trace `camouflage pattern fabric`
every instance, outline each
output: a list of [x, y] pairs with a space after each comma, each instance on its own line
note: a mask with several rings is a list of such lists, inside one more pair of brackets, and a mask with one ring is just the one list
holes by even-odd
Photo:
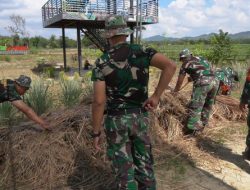
[[112, 48], [109, 52], [102, 55], [101, 58], [96, 60], [96, 66], [93, 70], [92, 75], [92, 81], [105, 81], [106, 85], [107, 105], [107, 109], [112, 111], [122, 109], [141, 108], [143, 103], [148, 97], [148, 92], [149, 68], [150, 62], [153, 56], [157, 52], [153, 49], [149, 48], [145, 49], [140, 45], [123, 43], [116, 46]]
[[218, 82], [215, 78], [210, 63], [205, 60], [204, 58], [200, 57], [192, 57], [191, 60], [186, 63], [183, 63], [180, 70], [180, 74], [184, 75], [188, 73], [194, 82], [193, 85], [193, 90], [191, 100], [189, 104], [189, 113], [187, 123], [187, 128], [191, 130], [200, 130], [207, 126], [210, 114], [218, 88]]
[[241, 98], [240, 100], [242, 104], [248, 104], [248, 115], [247, 120], [248, 130], [248, 134], [246, 140], [246, 144], [250, 149], [250, 69], [249, 67], [247, 74], [245, 83], [242, 93]]
[[220, 69], [219, 69], [215, 71], [215, 76], [217, 79], [218, 80], [222, 83], [227, 85], [231, 87], [233, 86], [233, 82], [235, 81], [239, 81], [239, 80], [237, 72], [235, 72], [232, 68], [228, 67]]
[[[113, 164], [112, 164], [117, 177], [116, 180], [120, 190], [126, 189], [131, 190], [141, 189], [150, 190], [155, 188], [155, 182], [153, 168], [153, 160], [151, 152], [151, 145], [148, 133], [149, 122], [147, 113], [139, 114], [132, 113], [116, 116], [108, 115], [105, 121], [105, 127], [108, 146], [107, 154]], [[117, 45], [101, 56], [101, 58], [96, 61], [96, 66], [92, 72], [92, 81], [105, 81], [106, 86], [107, 108], [107, 113], [115, 112], [120, 110], [136, 108], [142, 108], [143, 103], [148, 97], [148, 91], [149, 69], [150, 62], [156, 51], [150, 48], [144, 49], [142, 46], [134, 44], [124, 43]]]
[[124, 35], [128, 36], [129, 35], [134, 31], [127, 27], [127, 24], [123, 16], [119, 15], [113, 15], [108, 17], [107, 17], [105, 21], [105, 30], [104, 37], [106, 38], [110, 38], [114, 36], [120, 35]]
[[21, 86], [26, 88], [30, 88], [31, 84], [31, 78], [27, 76], [23, 75], [20, 75], [18, 79], [15, 80], [16, 83]]
[[248, 112], [247, 122], [248, 128], [248, 133], [246, 139], [246, 144], [249, 148], [250, 146], [250, 109], [249, 107]]
[[22, 99], [20, 95], [17, 92], [14, 85], [14, 81], [9, 79], [3, 79], [5, 80], [0, 80], [0, 103], [7, 101], [11, 101], [10, 102], [17, 100], [21, 100]]
[[113, 168], [116, 175], [117, 185], [118, 185], [117, 189], [122, 190], [156, 190], [156, 183], [153, 170], [153, 159], [151, 151], [151, 147], [150, 138], [148, 134], [149, 120], [147, 111], [146, 113], [140, 114], [130, 114], [119, 116], [107, 116], [105, 120], [105, 131], [107, 138], [107, 154], [112, 163]]
[[187, 128], [191, 130], [200, 130], [207, 126], [212, 108], [212, 106], [214, 103], [214, 99], [215, 99], [219, 83], [215, 80], [214, 80], [208, 85], [202, 85], [204, 86], [195, 85], [193, 86], [193, 90], [191, 100], [189, 104], [189, 114], [187, 122]]
[[186, 73], [189, 74], [192, 79], [193, 82], [194, 80], [194, 85], [207, 85], [211, 83], [214, 77], [213, 70], [212, 72], [211, 66], [204, 58], [200, 57], [193, 57], [191, 60], [186, 63], [183, 63], [180, 70], [180, 74], [185, 75]]

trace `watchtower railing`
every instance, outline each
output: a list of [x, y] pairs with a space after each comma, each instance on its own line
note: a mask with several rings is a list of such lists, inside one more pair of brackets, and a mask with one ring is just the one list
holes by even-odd
[[[90, 14], [103, 15], [115, 15], [113, 14], [123, 15], [129, 19], [127, 20], [132, 22], [136, 20], [137, 9], [138, 9], [138, 13], [146, 23], [148, 21], [154, 23], [158, 22], [158, 0], [48, 0], [42, 8], [42, 17], [44, 22], [57, 16], [63, 13], [83, 13], [86, 15]], [[138, 6], [136, 5], [139, 1]], [[152, 18], [150, 19], [147, 18]]]

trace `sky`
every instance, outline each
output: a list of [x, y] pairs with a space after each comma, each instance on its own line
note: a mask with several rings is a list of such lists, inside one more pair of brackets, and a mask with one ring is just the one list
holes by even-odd
[[[147, 25], [145, 31], [143, 31], [143, 38], [144, 38], [156, 35], [163, 35], [167, 37], [179, 37], [196, 36], [204, 34], [208, 34], [213, 32], [218, 33], [219, 29], [232, 34], [244, 31], [250, 31], [250, 5], [249, 0], [159, 0], [159, 23], [157, 24]], [[41, 8], [48, 0], [0, 0], [0, 35], [9, 35], [7, 30], [5, 28], [10, 25], [10, 15], [14, 14], [22, 16], [26, 21], [26, 28], [30, 36], [37, 36], [50, 37], [53, 33], [57, 36], [61, 36], [61, 29], [57, 29], [43, 28], [42, 23]], [[66, 37], [75, 38], [76, 34], [76, 29], [66, 29]]]

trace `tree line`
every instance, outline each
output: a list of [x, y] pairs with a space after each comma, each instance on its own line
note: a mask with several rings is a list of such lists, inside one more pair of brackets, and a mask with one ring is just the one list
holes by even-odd
[[[51, 35], [50, 38], [46, 38], [41, 36], [29, 37], [21, 37], [18, 35], [15, 35], [11, 36], [0, 36], [0, 46], [27, 46], [30, 48], [52, 48], [50, 49], [57, 48], [62, 48], [63, 46], [63, 40], [62, 36], [58, 37], [54, 36], [56, 35]], [[77, 46], [77, 42], [76, 40], [65, 37], [65, 42], [66, 48], [76, 48]], [[93, 45], [93, 44], [89, 39], [84, 36], [83, 37], [81, 40], [81, 44], [86, 47]]]

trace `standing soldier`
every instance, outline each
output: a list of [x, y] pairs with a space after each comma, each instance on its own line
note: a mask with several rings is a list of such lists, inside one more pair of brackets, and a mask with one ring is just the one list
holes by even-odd
[[[148, 111], [153, 109], [158, 105], [159, 99], [162, 93], [171, 80], [176, 68], [175, 64], [163, 55], [150, 48], [145, 49], [140, 45], [126, 43], [126, 37], [133, 32], [127, 27], [126, 22], [121, 16], [110, 16], [105, 23], [106, 31], [105, 36], [109, 42], [111, 48], [108, 52], [103, 54], [96, 62], [96, 66], [93, 70], [92, 79], [94, 82], [94, 101], [92, 107], [92, 115], [94, 146], [96, 150], [100, 150], [99, 143], [99, 138], [101, 134], [101, 128], [103, 117], [105, 102], [107, 107], [107, 115], [104, 122], [107, 144], [107, 154], [112, 163], [113, 168], [116, 175], [117, 189], [140, 190], [146, 189], [149, 190], [156, 190], [156, 183], [153, 170], [153, 161], [151, 149], [151, 144], [148, 132], [149, 124]], [[152, 96], [148, 97], [149, 66], [153, 66], [162, 70], [159, 82]]]
[[245, 111], [247, 104], [248, 106], [248, 115], [247, 120], [248, 130], [248, 134], [246, 138], [246, 145], [247, 145], [246, 149], [244, 153], [245, 158], [249, 160], [250, 160], [250, 68], [249, 66], [248, 70], [244, 87], [241, 97], [240, 102], [240, 109], [243, 111]]
[[30, 77], [23, 75], [19, 75], [21, 76], [17, 79], [13, 80], [9, 79], [0, 80], [0, 103], [7, 101], [12, 102], [10, 103], [22, 112], [29, 118], [38, 124], [45, 129], [49, 129], [49, 125], [33, 111], [33, 109], [26, 105], [23, 101], [21, 97], [21, 96], [25, 94], [26, 92], [30, 87], [31, 82], [31, 78]]
[[184, 130], [184, 134], [194, 134], [199, 131], [203, 130], [208, 124], [210, 113], [212, 109], [212, 105], [214, 104], [214, 99], [215, 99], [218, 87], [218, 82], [215, 78], [211, 66], [205, 59], [201, 57], [197, 57], [193, 56], [191, 52], [187, 49], [185, 49], [180, 52], [179, 57], [180, 61], [183, 63], [180, 70], [177, 82], [175, 87], [174, 92], [178, 92], [182, 84], [187, 73], [190, 77], [193, 82], [193, 90], [191, 100], [189, 106], [189, 113], [186, 127]]

